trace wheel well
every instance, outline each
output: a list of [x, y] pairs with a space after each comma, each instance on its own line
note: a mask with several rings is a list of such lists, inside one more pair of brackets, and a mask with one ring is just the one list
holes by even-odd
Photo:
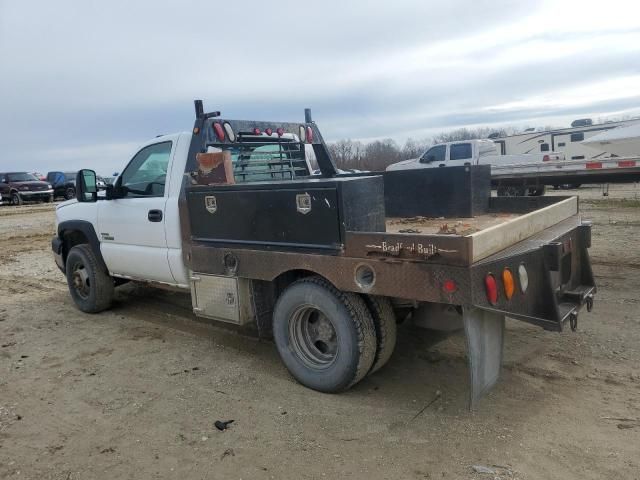
[[290, 270], [282, 273], [276, 277], [273, 281], [276, 290], [275, 294], [277, 299], [282, 292], [287, 287], [292, 283], [302, 278], [310, 276], [316, 276], [320, 275], [315, 272], [309, 270], [299, 269], [294, 270]]
[[70, 231], [64, 231], [61, 235], [63, 239], [63, 258], [65, 262], [69, 252], [74, 246], [85, 243], [90, 244], [89, 240], [83, 232], [76, 230]]

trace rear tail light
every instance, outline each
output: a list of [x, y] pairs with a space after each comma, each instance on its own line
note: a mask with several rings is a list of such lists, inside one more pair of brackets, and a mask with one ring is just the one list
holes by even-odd
[[448, 279], [450, 280], [446, 280], [443, 284], [443, 290], [447, 293], [451, 294], [455, 292], [457, 290], [457, 286], [455, 282], [455, 281]]
[[487, 298], [490, 304], [493, 305], [497, 304], [498, 298], [498, 290], [497, 283], [495, 277], [491, 274], [487, 274], [485, 278], [485, 286], [486, 290]]
[[504, 287], [505, 297], [509, 300], [511, 299], [515, 291], [515, 281], [512, 272], [507, 268], [505, 268], [502, 273], [502, 279]]
[[223, 142], [225, 138], [225, 131], [220, 123], [213, 123], [213, 128], [216, 135], [216, 136], [220, 142]]
[[231, 142], [235, 142], [236, 138], [235, 132], [233, 130], [230, 124], [228, 123], [224, 123], [224, 129], [227, 135], [227, 136]]
[[312, 143], [313, 141], [313, 131], [311, 127], [309, 126], [307, 126], [306, 131], [306, 139], [308, 143]]
[[518, 273], [520, 285], [520, 290], [521, 288], [522, 293], [525, 293], [528, 287], [528, 281], [529, 283], [528, 274], [524, 264], [521, 264], [518, 268]]
[[548, 155], [544, 155], [543, 158], [543, 162], [546, 162], [551, 160], [550, 156]]
[[304, 143], [306, 141], [306, 137], [305, 128], [302, 126], [300, 126], [299, 129], [299, 138], [300, 142]]

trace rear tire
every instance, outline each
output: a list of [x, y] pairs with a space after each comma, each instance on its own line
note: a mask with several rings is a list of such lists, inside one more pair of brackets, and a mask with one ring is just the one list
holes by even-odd
[[114, 279], [101, 269], [93, 251], [88, 244], [81, 244], [73, 247], [68, 254], [66, 262], [66, 276], [70, 294], [78, 308], [82, 311], [88, 313], [97, 313], [110, 307], [114, 296]]
[[376, 372], [386, 364], [392, 355], [395, 348], [397, 335], [397, 323], [394, 311], [391, 303], [386, 297], [363, 295], [365, 301], [373, 320], [376, 334], [377, 346], [374, 362], [369, 374]]
[[274, 339], [283, 363], [298, 382], [317, 391], [332, 393], [344, 391], [362, 379], [370, 370], [376, 357], [376, 336], [374, 322], [363, 299], [358, 295], [340, 291], [321, 277], [314, 276], [301, 279], [288, 286], [277, 300], [273, 315], [273, 329]]
[[68, 187], [65, 191], [64, 197], [66, 200], [70, 200], [76, 197], [76, 191], [74, 187]]

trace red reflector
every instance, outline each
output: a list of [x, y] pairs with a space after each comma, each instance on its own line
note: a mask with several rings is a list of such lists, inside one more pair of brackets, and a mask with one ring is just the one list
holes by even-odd
[[551, 161], [550, 160], [550, 156], [548, 155], [544, 155], [543, 158], [543, 162]]
[[221, 124], [217, 123], [213, 123], [213, 128], [216, 135], [216, 136], [220, 142], [224, 141], [225, 137], [225, 133], [223, 128]]
[[627, 160], [623, 161], [619, 161], [618, 163], [618, 167], [635, 167], [636, 165], [636, 161], [632, 160]]
[[457, 290], [457, 286], [454, 280], [446, 280], [443, 284], [443, 290], [447, 293], [453, 293]]
[[261, 134], [261, 130], [257, 127], [253, 129], [253, 134], [255, 135], [259, 135]]
[[313, 130], [311, 127], [307, 126], [306, 131], [306, 136], [308, 144], [313, 142]]
[[492, 274], [488, 274], [485, 278], [485, 286], [486, 290], [487, 298], [490, 304], [495, 305], [498, 300], [498, 292], [497, 283], [494, 276]]
[[269, 136], [271, 136], [273, 132], [271, 128], [267, 128], [266, 130], [265, 128], [265, 133]]
[[602, 167], [602, 162], [587, 162], [586, 165], [586, 169], [601, 169]]
[[276, 132], [279, 137], [282, 137], [284, 134], [284, 129], [282, 128], [278, 128], [277, 127]]

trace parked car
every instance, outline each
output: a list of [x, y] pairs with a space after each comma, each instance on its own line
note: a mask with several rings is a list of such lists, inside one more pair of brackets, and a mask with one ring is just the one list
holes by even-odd
[[76, 193], [76, 172], [70, 172], [52, 171], [47, 173], [47, 181], [52, 184], [54, 191], [54, 197], [63, 197], [68, 200], [74, 198]]
[[51, 202], [53, 199], [53, 189], [51, 184], [47, 182], [38, 180], [35, 176], [27, 172], [0, 172], [0, 195], [3, 200], [7, 200], [14, 205], [20, 205], [25, 201], [38, 201]]

